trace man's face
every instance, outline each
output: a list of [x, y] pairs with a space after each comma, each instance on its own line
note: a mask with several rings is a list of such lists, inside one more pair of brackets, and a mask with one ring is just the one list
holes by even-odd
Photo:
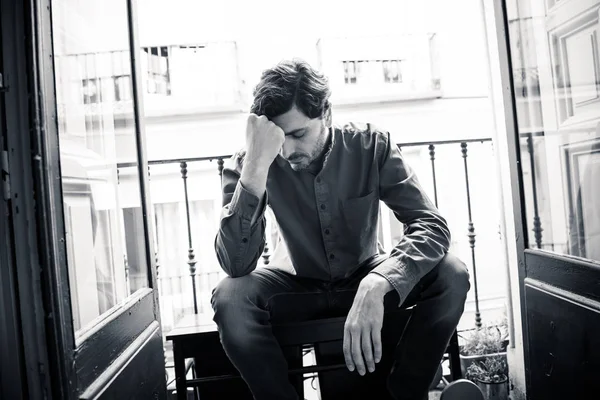
[[273, 118], [272, 121], [283, 130], [286, 136], [285, 141], [280, 152], [281, 156], [288, 161], [293, 170], [300, 171], [305, 169], [321, 154], [324, 149], [327, 137], [328, 127], [330, 124], [330, 114], [326, 114], [323, 118], [310, 119], [294, 106], [291, 110], [283, 114]]

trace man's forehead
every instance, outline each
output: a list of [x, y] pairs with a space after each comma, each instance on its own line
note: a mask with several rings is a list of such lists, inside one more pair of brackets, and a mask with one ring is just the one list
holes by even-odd
[[299, 110], [295, 106], [287, 112], [276, 117], [272, 118], [272, 121], [282, 129], [283, 129], [286, 134], [291, 134], [298, 130], [306, 128], [310, 126], [311, 119], [306, 116]]

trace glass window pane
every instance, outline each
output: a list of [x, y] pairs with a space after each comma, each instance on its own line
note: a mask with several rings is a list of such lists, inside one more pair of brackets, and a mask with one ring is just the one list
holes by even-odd
[[599, 0], [588, 2], [570, 2], [570, 7], [561, 7], [563, 2], [540, 0], [514, 0], [507, 3], [511, 52], [523, 173], [529, 246], [562, 254], [600, 261], [600, 89]]
[[126, 2], [114, 0], [92, 0], [83, 2], [75, 0], [53, 0], [52, 7], [54, 34], [55, 72], [57, 99], [59, 113], [59, 141], [69, 278], [74, 327], [77, 336], [97, 324], [107, 312], [119, 306], [130, 294], [148, 286], [147, 264], [140, 198], [139, 176], [137, 172], [137, 155], [129, 48], [129, 37]]

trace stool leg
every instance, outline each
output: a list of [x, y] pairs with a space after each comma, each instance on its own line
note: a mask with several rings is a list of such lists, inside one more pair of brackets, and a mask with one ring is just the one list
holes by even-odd
[[175, 366], [176, 382], [177, 400], [187, 400], [186, 376], [185, 365], [185, 361], [183, 353], [178, 342], [174, 340], [173, 344], [174, 362]]
[[[282, 348], [288, 364], [288, 369], [295, 369], [303, 367], [303, 350], [302, 346], [291, 346]], [[295, 388], [300, 398], [304, 398], [304, 378], [303, 374], [296, 374], [294, 375], [290, 375], [289, 378], [292, 384]]]
[[[200, 400], [200, 388], [197, 386], [195, 386], [194, 389], [194, 399], [196, 400]], [[197, 378], [196, 371], [196, 367], [195, 365], [196, 359], [194, 359], [194, 363], [193, 363], [191, 368], [192, 372], [192, 378], [195, 379]]]
[[460, 361], [460, 357], [458, 339], [457, 331], [455, 330], [452, 336], [448, 346], [448, 350], [450, 361], [450, 365], [452, 380], [455, 381], [462, 378], [462, 373]]

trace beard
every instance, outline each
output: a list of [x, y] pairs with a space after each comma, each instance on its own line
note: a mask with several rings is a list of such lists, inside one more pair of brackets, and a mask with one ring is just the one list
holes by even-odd
[[327, 128], [323, 126], [323, 132], [318, 137], [310, 154], [303, 154], [296, 157], [292, 157], [292, 161], [287, 160], [293, 170], [297, 172], [305, 170], [316, 160], [322, 156], [324, 152], [327, 139]]

